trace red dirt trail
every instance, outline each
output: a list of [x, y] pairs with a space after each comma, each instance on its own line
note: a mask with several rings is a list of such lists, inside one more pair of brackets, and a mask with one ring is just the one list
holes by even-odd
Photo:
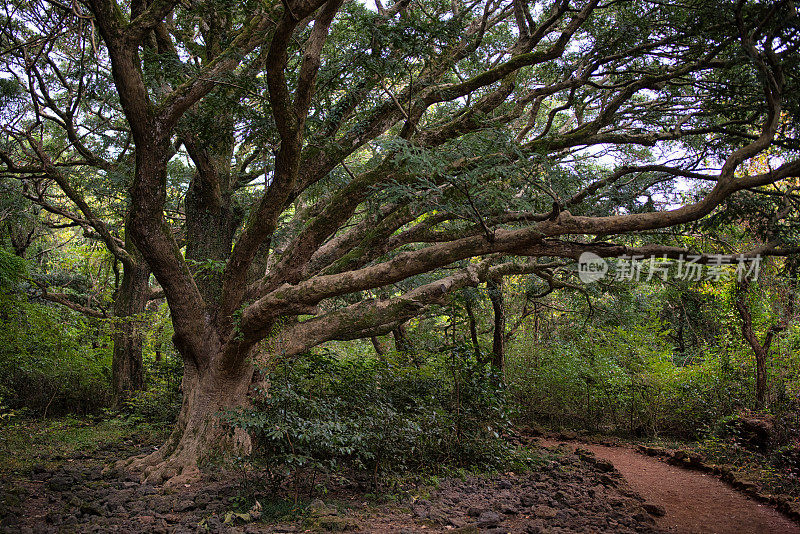
[[[669, 532], [698, 534], [763, 533], [800, 533], [800, 526], [786, 517], [770, 506], [754, 501], [711, 475], [670, 465], [657, 459], [640, 454], [631, 449], [598, 445], [567, 443], [571, 448], [580, 447], [590, 450], [599, 458], [611, 462], [627, 481], [631, 488], [651, 503], [662, 506], [667, 513], [657, 520], [657, 526]], [[563, 442], [542, 439], [543, 446], [552, 447]]]

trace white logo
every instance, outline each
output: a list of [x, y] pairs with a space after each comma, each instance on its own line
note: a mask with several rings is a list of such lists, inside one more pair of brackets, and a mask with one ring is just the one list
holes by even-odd
[[591, 252], [583, 252], [578, 259], [578, 276], [583, 283], [590, 283], [595, 282], [603, 278], [608, 271], [608, 263], [602, 258], [596, 254]]

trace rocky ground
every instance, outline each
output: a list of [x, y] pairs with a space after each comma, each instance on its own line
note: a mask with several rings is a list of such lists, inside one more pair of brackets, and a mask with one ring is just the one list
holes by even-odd
[[372, 504], [356, 484], [345, 484], [320, 499], [294, 505], [270, 492], [259, 478], [250, 476], [246, 483], [235, 472], [211, 474], [202, 483], [171, 490], [138, 483], [138, 479], [126, 473], [103, 473], [103, 467], [122, 453], [110, 446], [87, 459], [79, 453], [63, 460], [63, 465], [54, 469], [35, 464], [27, 476], [3, 481], [0, 503], [0, 532], [304, 532], [343, 531], [382, 532], [617, 532], [656, 532], [653, 516], [664, 512], [657, 506], [648, 504], [632, 492], [610, 463], [596, 459], [591, 452], [561, 450], [551, 454], [541, 467], [533, 471], [492, 476], [445, 479], [434, 490], [410, 492], [401, 501], [388, 504]]

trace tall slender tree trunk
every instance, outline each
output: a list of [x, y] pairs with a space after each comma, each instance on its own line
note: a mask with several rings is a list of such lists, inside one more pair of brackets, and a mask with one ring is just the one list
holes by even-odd
[[504, 367], [505, 341], [505, 323], [506, 325], [504, 298], [502, 292], [502, 280], [488, 280], [487, 287], [493, 309], [494, 321], [493, 335], [492, 358], [491, 362], [494, 367], [502, 371]]
[[470, 334], [470, 336], [475, 356], [477, 362], [481, 362], [481, 355], [477, 327], [477, 323], [472, 304], [472, 303], [468, 297], [465, 302], [465, 309], [467, 314]]
[[786, 328], [785, 324], [779, 323], [770, 327], [765, 336], [763, 342], [759, 340], [753, 328], [752, 315], [746, 298], [749, 287], [749, 281], [737, 282], [735, 304], [742, 321], [742, 332], [743, 336], [753, 350], [756, 360], [756, 406], [759, 411], [767, 408], [767, 386], [766, 363], [770, 348], [775, 334]]
[[411, 351], [411, 347], [407, 337], [406, 329], [405, 325], [401, 324], [391, 331], [394, 339], [395, 349], [398, 352], [407, 353]]
[[[112, 375], [112, 389], [115, 405], [124, 400], [136, 391], [143, 390], [144, 384], [142, 353], [142, 344], [144, 332], [143, 316], [148, 301], [150, 269], [138, 255], [130, 254], [136, 256], [136, 261], [129, 265], [124, 266], [122, 280], [114, 302], [114, 317]], [[136, 250], [131, 245], [128, 250]]]

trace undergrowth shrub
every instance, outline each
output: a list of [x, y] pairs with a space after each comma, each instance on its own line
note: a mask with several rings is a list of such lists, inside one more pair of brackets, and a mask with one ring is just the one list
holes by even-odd
[[719, 419], [753, 402], [752, 366], [745, 353], [711, 349], [692, 357], [677, 357], [659, 325], [655, 323], [634, 329], [607, 330], [597, 337], [563, 334], [535, 344], [522, 337], [514, 346], [507, 359], [507, 379], [520, 423], [643, 436], [664, 434], [683, 439], [696, 439]]
[[391, 473], [437, 473], [456, 467], [497, 467], [508, 461], [512, 453], [500, 435], [508, 427], [504, 392], [491, 372], [466, 356], [466, 351], [434, 357], [418, 367], [408, 364], [406, 356], [388, 355], [385, 359], [369, 358], [351, 359], [323, 351], [298, 358], [281, 359], [262, 371], [265, 386], [251, 409], [231, 412], [225, 416], [231, 425], [250, 431], [255, 437], [255, 455], [262, 461], [286, 474], [298, 468], [325, 470], [344, 467], [368, 472], [375, 477]]
[[97, 413], [110, 402], [111, 339], [103, 324], [86, 318], [58, 306], [29, 301], [23, 294], [0, 292], [0, 404], [8, 410], [27, 410], [36, 415], [86, 414]]

